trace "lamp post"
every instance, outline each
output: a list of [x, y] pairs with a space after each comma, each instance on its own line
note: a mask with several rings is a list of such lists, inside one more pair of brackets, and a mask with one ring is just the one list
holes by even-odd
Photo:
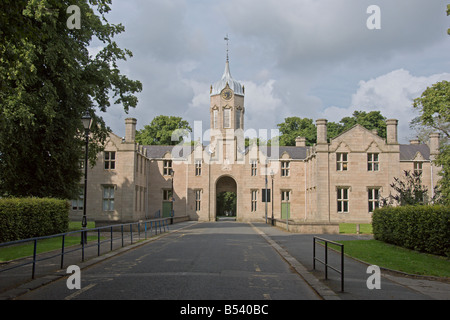
[[174, 210], [174, 203], [175, 199], [174, 192], [174, 171], [172, 168], [170, 174], [172, 178], [172, 205], [171, 216], [171, 220], [170, 224], [173, 224]]
[[271, 174], [270, 172], [272, 183], [271, 191], [272, 195], [271, 199], [272, 201], [272, 214], [271, 221], [272, 227], [274, 224], [274, 172], [275, 171], [271, 170]]
[[[82, 119], [83, 126], [85, 130], [85, 158], [84, 167], [85, 171], [84, 176], [84, 199], [82, 223], [82, 230], [86, 229], [87, 225], [86, 209], [87, 197], [87, 179], [88, 157], [88, 148], [90, 128], [92, 123], [92, 119], [88, 112], [86, 112]], [[84, 230], [81, 234], [81, 244], [86, 244], [87, 242], [87, 236], [85, 231]]]

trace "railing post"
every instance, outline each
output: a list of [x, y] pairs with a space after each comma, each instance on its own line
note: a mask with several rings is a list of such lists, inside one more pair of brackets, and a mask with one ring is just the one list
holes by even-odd
[[114, 250], [113, 249], [113, 228], [111, 225], [110, 232], [110, 236], [111, 240], [110, 245], [110, 251]]
[[123, 225], [121, 225], [121, 233], [122, 247], [124, 247], [124, 236], [123, 229]]
[[132, 224], [130, 224], [130, 234], [131, 244], [133, 244], [133, 235], [132, 228]]
[[344, 246], [341, 246], [341, 291], [344, 292]]
[[[85, 254], [84, 250], [85, 246], [85, 242], [88, 242], [86, 241], [82, 241], [82, 262], [84, 262]], [[85, 231], [82, 231], [83, 234]], [[86, 238], [87, 240], [87, 237]]]
[[61, 260], [60, 269], [63, 269], [64, 258], [64, 254], [65, 238], [65, 233], [62, 237], [62, 245], [61, 256]]
[[328, 246], [328, 242], [326, 240], [325, 242], [325, 279], [328, 279], [327, 275], [328, 275], [327, 269], [328, 267], [328, 249], [327, 251]]
[[36, 278], [35, 277], [35, 271], [36, 261], [37, 245], [37, 239], [35, 239], [34, 242], [33, 258], [32, 275], [32, 279]]
[[96, 230], [98, 231], [98, 239], [97, 244], [98, 242], [97, 246], [98, 244], [98, 256], [100, 256], [100, 229]]
[[315, 253], [316, 243], [316, 239], [317, 238], [313, 237], [313, 270], [315, 270]]

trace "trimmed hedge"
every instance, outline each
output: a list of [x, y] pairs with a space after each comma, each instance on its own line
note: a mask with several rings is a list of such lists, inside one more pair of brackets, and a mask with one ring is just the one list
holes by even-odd
[[450, 256], [450, 207], [446, 206], [428, 206], [410, 206], [386, 207], [375, 210], [372, 217], [372, 223], [374, 238], [377, 240], [422, 252], [445, 256]]
[[6, 242], [67, 232], [69, 223], [69, 204], [66, 200], [62, 200], [46, 198], [5, 198], [0, 200], [0, 242]]

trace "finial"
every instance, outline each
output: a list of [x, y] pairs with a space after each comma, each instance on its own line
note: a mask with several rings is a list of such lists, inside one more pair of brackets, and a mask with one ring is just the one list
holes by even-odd
[[227, 43], [227, 54], [226, 61], [229, 62], [229, 40], [230, 40], [228, 35], [228, 33], [224, 39]]

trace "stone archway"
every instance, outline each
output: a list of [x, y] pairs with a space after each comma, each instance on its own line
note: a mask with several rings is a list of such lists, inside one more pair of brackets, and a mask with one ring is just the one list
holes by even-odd
[[[215, 198], [216, 206], [216, 213], [215, 211], [216, 218], [220, 216], [232, 216], [236, 218], [238, 217], [237, 202], [237, 196], [238, 198], [237, 189], [237, 184], [234, 178], [230, 176], [222, 176], [217, 180], [216, 185], [216, 200]], [[234, 195], [234, 204], [231, 204], [230, 201], [233, 202], [233, 193]], [[227, 203], [223, 203], [224, 199], [226, 199]], [[226, 209], [223, 207], [226, 206]], [[226, 213], [223, 211], [227, 211]]]

